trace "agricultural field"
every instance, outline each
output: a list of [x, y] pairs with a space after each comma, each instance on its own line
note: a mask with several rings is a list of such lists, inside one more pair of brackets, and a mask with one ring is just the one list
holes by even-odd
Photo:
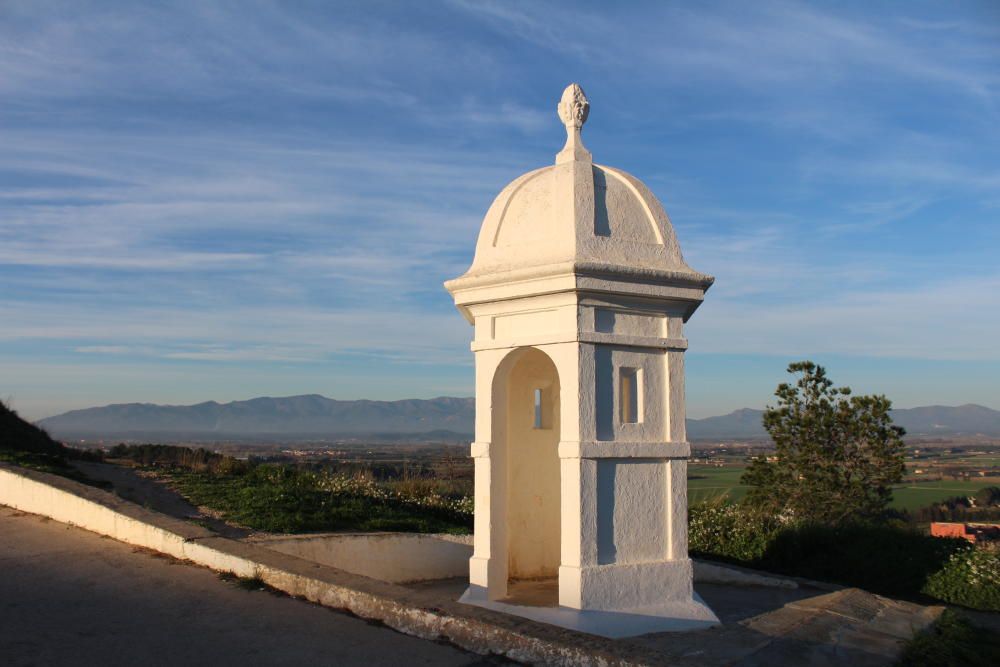
[[744, 469], [744, 465], [734, 464], [723, 466], [703, 465], [691, 464], [688, 469], [688, 497], [691, 504], [726, 498], [730, 500], [740, 500], [747, 494], [747, 487], [740, 485], [739, 481]]
[[[954, 496], [972, 496], [980, 489], [991, 486], [1000, 486], [1000, 477], [990, 477], [922, 480], [912, 477], [894, 488], [892, 507], [899, 509], [914, 510]], [[704, 465], [689, 465], [688, 497], [691, 504], [725, 497], [731, 500], [740, 500], [747, 494], [747, 487], [740, 485], [739, 481], [744, 469], [742, 464], [733, 463], [722, 466]]]
[[[989, 486], [1000, 486], [1000, 451], [965, 451], [961, 449], [915, 449], [907, 454], [907, 479], [893, 489], [893, 507], [902, 510], [914, 510], [954, 496], [973, 496], [979, 490]], [[731, 500], [740, 500], [747, 494], [747, 487], [740, 485], [740, 477], [743, 473], [746, 458], [734, 453], [722, 453], [713, 450], [706, 459], [712, 463], [692, 463], [688, 468], [688, 501], [694, 503], [726, 497]]]
[[1000, 486], [1000, 477], [992, 478], [979, 478], [967, 481], [943, 480], [914, 483], [907, 483], [894, 487], [892, 506], [897, 509], [914, 510], [951, 497], [960, 496], [972, 496], [981, 489], [992, 486]]

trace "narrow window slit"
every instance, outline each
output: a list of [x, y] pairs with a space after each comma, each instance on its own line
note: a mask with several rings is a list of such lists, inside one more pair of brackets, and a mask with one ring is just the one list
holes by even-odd
[[638, 423], [642, 422], [641, 369], [621, 367], [620, 372], [620, 417], [622, 423]]
[[543, 429], [542, 390], [542, 389], [537, 387], [534, 391], [534, 429]]

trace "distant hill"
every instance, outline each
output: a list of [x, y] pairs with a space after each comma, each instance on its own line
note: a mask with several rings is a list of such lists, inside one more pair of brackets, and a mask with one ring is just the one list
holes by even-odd
[[264, 397], [221, 404], [213, 401], [187, 406], [169, 406], [144, 403], [119, 404], [72, 411], [38, 421], [40, 425], [58, 437], [69, 438], [139, 438], [156, 440], [187, 439], [329, 438], [379, 434], [393, 441], [416, 434], [442, 439], [469, 439], [474, 428], [474, 399], [445, 397], [426, 400], [411, 399], [395, 401], [336, 400], [313, 394], [278, 398]]
[[687, 419], [687, 426], [688, 439], [694, 440], [743, 439], [753, 439], [766, 438], [767, 434], [762, 425], [762, 419], [763, 411], [754, 409], [743, 408], [724, 415], [698, 419]]
[[[58, 438], [111, 438], [156, 440], [301, 439], [372, 437], [388, 441], [421, 439], [464, 440], [471, 438], [474, 426], [474, 399], [447, 397], [424, 400], [412, 399], [396, 401], [336, 400], [313, 394], [278, 398], [266, 397], [221, 404], [213, 401], [187, 406], [169, 406], [141, 403], [119, 404], [73, 411], [42, 420], [38, 423]], [[1000, 411], [970, 404], [956, 407], [933, 406], [893, 410], [893, 418], [912, 435], [978, 435], [1000, 436]], [[688, 436], [690, 440], [761, 439], [767, 436], [761, 424], [762, 410], [740, 409], [726, 415], [688, 420]]]
[[[908, 435], [914, 436], [957, 435], [977, 435], [1000, 436], [1000, 411], [973, 404], [959, 406], [930, 406], [893, 410], [891, 414], [895, 423], [906, 429]], [[763, 411], [744, 408], [722, 416], [688, 420], [688, 437], [693, 440], [763, 438], [767, 436], [762, 424]]]
[[966, 404], [957, 407], [941, 406], [930, 406], [893, 410], [894, 421], [905, 428], [910, 435], [937, 435], [941, 434], [954, 435], [1000, 435], [1000, 411], [976, 404]]

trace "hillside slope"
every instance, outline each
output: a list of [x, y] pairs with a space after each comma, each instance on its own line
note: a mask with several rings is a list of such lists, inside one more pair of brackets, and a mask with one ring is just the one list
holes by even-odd
[[63, 456], [63, 446], [51, 438], [45, 431], [21, 418], [16, 412], [0, 401], [0, 449], [58, 456]]

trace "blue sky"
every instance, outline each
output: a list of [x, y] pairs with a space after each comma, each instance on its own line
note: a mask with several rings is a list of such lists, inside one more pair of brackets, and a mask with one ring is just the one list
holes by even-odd
[[519, 173], [551, 163], [565, 135], [554, 110], [564, 85], [577, 80], [592, 100], [584, 140], [599, 162], [628, 170], [646, 182], [670, 213], [689, 264], [718, 279], [687, 328], [689, 414], [698, 417], [766, 404], [788, 361], [810, 358], [825, 364], [834, 380], [860, 391], [885, 393], [900, 406], [976, 402], [1000, 409], [1000, 7], [997, 3], [797, 3], [299, 2], [59, 3], [5, 0], [0, 8], [0, 395], [32, 419], [77, 407], [130, 401], [182, 403], [316, 392], [336, 398], [398, 398], [472, 394], [471, 333], [440, 284], [468, 267], [482, 216], [496, 193]]

